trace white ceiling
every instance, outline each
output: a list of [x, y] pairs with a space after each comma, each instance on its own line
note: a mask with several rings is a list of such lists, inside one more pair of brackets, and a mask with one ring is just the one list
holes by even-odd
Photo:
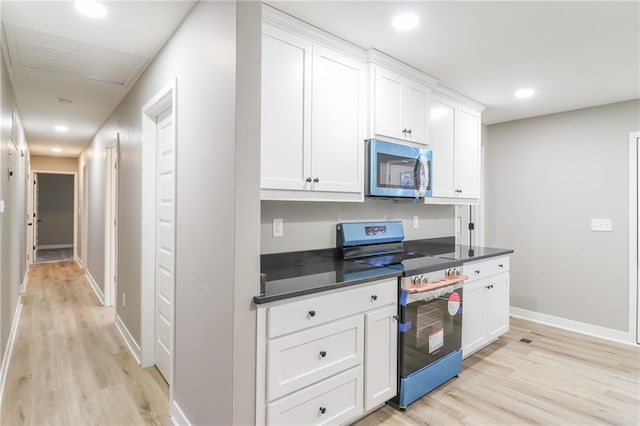
[[[367, 49], [374, 47], [439, 79], [441, 83], [486, 105], [482, 121], [488, 124], [621, 101], [640, 97], [640, 2], [376, 2], [276, 1], [269, 4]], [[78, 15], [71, 1], [2, 1], [2, 18], [11, 60], [8, 65], [31, 150], [34, 155], [77, 156], [127, 92], [141, 71], [165, 43], [194, 5], [195, 1], [106, 1], [108, 17], [99, 21]], [[415, 31], [400, 33], [391, 28], [390, 21], [398, 13], [408, 11], [418, 14], [422, 22]], [[512, 94], [525, 85], [534, 88], [537, 96], [527, 100], [516, 100]], [[64, 135], [52, 131], [55, 124], [67, 124], [70, 130]], [[73, 100], [71, 105], [62, 105], [56, 97]], [[54, 145], [64, 149], [59, 155], [50, 151]], [[57, 52], [53, 57], [45, 54], [50, 47]]]
[[[195, 1], [141, 1], [137, 2], [111, 1], [103, 2], [109, 11], [105, 19], [93, 19], [82, 16], [76, 11], [72, 1], [29, 2], [25, 1], [2, 1], [2, 22], [8, 49], [3, 49], [32, 154], [76, 157], [82, 152], [96, 132], [127, 92], [140, 73], [170, 37], [194, 5]], [[68, 133], [57, 133], [52, 128], [58, 124], [68, 125]], [[60, 104], [58, 97], [72, 100], [71, 104]], [[60, 147], [64, 151], [58, 154], [51, 152], [52, 147]]]
[[[486, 105], [482, 120], [487, 124], [611, 103], [640, 97], [640, 2], [397, 2], [383, 2], [269, 1], [270, 5], [364, 48], [376, 48], [439, 79], [441, 83]], [[403, 33], [395, 31], [389, 23], [400, 12], [412, 12], [420, 17], [418, 29]], [[536, 96], [526, 100], [517, 100], [513, 92], [522, 87], [535, 88]]]

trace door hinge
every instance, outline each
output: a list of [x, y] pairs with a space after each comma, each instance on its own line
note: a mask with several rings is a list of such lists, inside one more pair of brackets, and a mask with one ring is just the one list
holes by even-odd
[[36, 248], [35, 244], [34, 246], [33, 244], [32, 249], [35, 250]]
[[470, 230], [474, 230], [474, 223], [469, 223], [468, 225], [468, 229]]
[[114, 228], [116, 225], [116, 221], [114, 218]]

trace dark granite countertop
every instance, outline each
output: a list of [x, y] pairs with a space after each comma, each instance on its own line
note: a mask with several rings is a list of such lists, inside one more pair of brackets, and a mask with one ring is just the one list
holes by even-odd
[[340, 259], [340, 252], [335, 249], [328, 249], [261, 255], [261, 294], [253, 298], [256, 305], [365, 283], [393, 277], [406, 276], [459, 266], [463, 263], [513, 253], [514, 250], [472, 246], [456, 245], [453, 237], [404, 241], [404, 258], [401, 262], [387, 265], [388, 259], [346, 260]]

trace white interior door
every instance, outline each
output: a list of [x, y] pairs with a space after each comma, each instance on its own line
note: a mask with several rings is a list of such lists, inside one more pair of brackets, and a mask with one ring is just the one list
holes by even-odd
[[155, 337], [155, 364], [170, 385], [170, 364], [172, 348], [173, 310], [173, 300], [175, 280], [175, 246], [174, 242], [175, 228], [175, 146], [172, 111], [170, 107], [164, 112], [159, 114], [156, 120], [157, 161], [156, 174], [156, 187], [157, 191], [156, 202], [156, 267], [155, 276], [156, 280]]

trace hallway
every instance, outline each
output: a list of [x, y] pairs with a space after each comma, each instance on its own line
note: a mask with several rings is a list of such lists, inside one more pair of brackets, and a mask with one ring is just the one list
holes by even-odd
[[46, 424], [73, 425], [171, 424], [168, 409], [168, 387], [155, 368], [143, 369], [136, 364], [114, 326], [114, 309], [101, 306], [87, 281], [81, 268], [73, 261], [37, 264], [30, 266], [28, 286], [23, 296], [21, 316], [1, 407], [0, 425], [42, 425]]

